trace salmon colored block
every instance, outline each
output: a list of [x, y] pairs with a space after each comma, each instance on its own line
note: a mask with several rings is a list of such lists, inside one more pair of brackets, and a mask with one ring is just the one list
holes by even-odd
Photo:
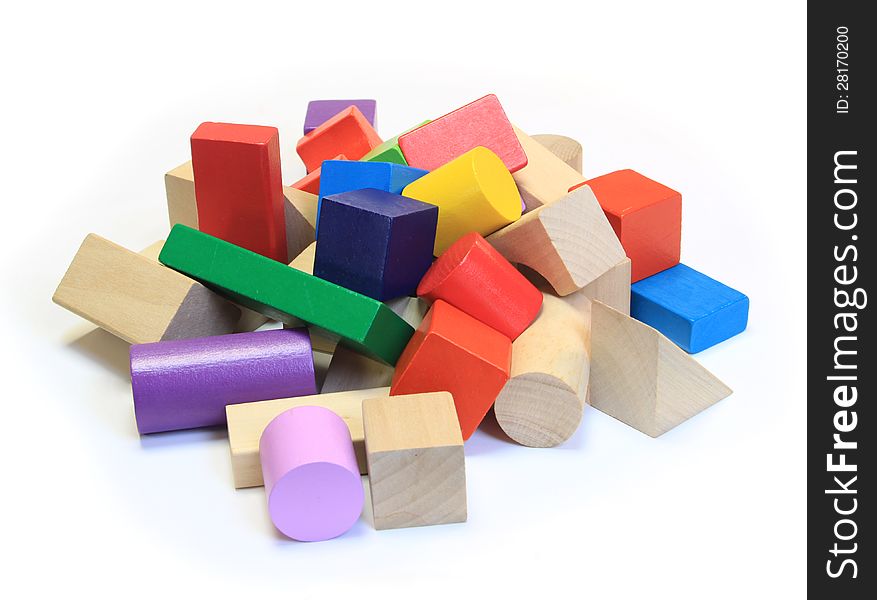
[[681, 238], [681, 194], [628, 168], [591, 179], [571, 188], [571, 190], [584, 185], [590, 186], [620, 241], [627, 255], [631, 260], [631, 278], [633, 283], [674, 266], [680, 262]]
[[[320, 167], [310, 172], [304, 177], [290, 186], [290, 187], [313, 194], [318, 195], [319, 193], [321, 171], [322, 167]], [[341, 154], [341, 155], [336, 156], [331, 160], [348, 160], [345, 155]]]
[[512, 346], [509, 338], [442, 300], [436, 300], [399, 358], [391, 385], [390, 395], [399, 395], [445, 391], [453, 395], [463, 439], [468, 439], [479, 425], [509, 378]]
[[350, 160], [358, 160], [383, 142], [371, 124], [356, 106], [350, 106], [319, 126], [297, 142], [296, 150], [309, 173], [320, 167], [323, 161], [343, 154]]
[[417, 289], [417, 295], [431, 301], [443, 300], [514, 340], [533, 322], [539, 313], [543, 298], [542, 293], [530, 282], [478, 233], [473, 232], [465, 235], [452, 245], [434, 262], [421, 281]]
[[430, 170], [436, 169], [478, 146], [484, 146], [498, 155], [511, 173], [527, 165], [527, 157], [497, 97], [490, 94], [400, 136], [398, 140], [399, 146], [409, 166]]
[[437, 257], [462, 236], [473, 231], [486, 236], [519, 219], [522, 211], [520, 195], [511, 174], [496, 154], [484, 147], [476, 147], [434, 171], [419, 178], [403, 189], [402, 195], [438, 206], [439, 210], [438, 224], [434, 252]]

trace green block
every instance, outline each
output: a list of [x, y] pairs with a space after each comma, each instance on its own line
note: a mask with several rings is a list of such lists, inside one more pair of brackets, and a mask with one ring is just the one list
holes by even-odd
[[246, 307], [285, 323], [294, 323], [296, 317], [340, 338], [341, 343], [390, 365], [394, 366], [415, 330], [385, 305], [380, 302], [189, 227], [177, 223], [172, 229], [159, 256], [161, 263], [201, 282], [218, 293]]
[[[384, 142], [363, 156], [362, 161], [381, 162], [388, 162], [408, 166], [408, 164], [398, 145], [398, 135]], [[431, 121], [427, 120], [404, 132], [406, 133], [424, 125]]]

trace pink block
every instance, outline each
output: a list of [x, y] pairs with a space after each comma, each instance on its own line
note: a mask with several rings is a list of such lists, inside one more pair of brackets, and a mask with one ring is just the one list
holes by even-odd
[[260, 456], [270, 516], [277, 529], [290, 538], [302, 541], [319, 541], [334, 538], [348, 531], [360, 517], [364, 501], [364, 493], [350, 433], [346, 424], [337, 414], [325, 408], [313, 406], [302, 406], [285, 411], [273, 419], [265, 429], [260, 440]]

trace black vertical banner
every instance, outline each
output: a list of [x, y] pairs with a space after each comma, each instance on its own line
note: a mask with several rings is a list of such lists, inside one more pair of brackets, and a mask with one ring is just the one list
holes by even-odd
[[874, 142], [877, 106], [871, 81], [877, 68], [875, 23], [864, 14], [874, 7], [868, 3], [826, 1], [808, 2], [807, 71], [808, 119], [808, 283], [808, 584], [810, 597], [847, 599], [873, 598], [877, 587], [877, 566], [874, 562], [873, 502], [874, 472], [872, 465], [877, 449], [877, 435], [873, 424], [877, 365], [872, 351], [877, 331], [870, 304], [877, 296], [871, 298], [874, 263]]

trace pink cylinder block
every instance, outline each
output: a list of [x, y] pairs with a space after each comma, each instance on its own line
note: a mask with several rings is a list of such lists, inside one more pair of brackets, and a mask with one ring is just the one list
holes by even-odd
[[265, 429], [260, 440], [260, 457], [270, 516], [277, 529], [287, 536], [300, 541], [319, 541], [334, 538], [348, 531], [360, 517], [364, 501], [364, 493], [350, 432], [344, 420], [329, 409], [315, 406], [302, 406], [285, 411], [273, 419]]

